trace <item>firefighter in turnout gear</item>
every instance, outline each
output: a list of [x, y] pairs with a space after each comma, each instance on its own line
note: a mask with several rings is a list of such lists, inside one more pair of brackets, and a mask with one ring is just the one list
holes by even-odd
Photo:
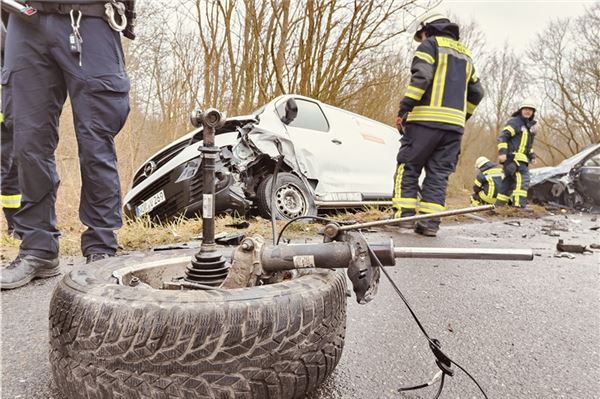
[[12, 289], [27, 285], [32, 279], [52, 277], [59, 274], [59, 235], [55, 206], [60, 179], [57, 172], [55, 153], [59, 139], [59, 117], [68, 94], [70, 100], [77, 142], [82, 185], [79, 208], [80, 220], [87, 228], [81, 237], [81, 249], [88, 263], [115, 255], [118, 246], [115, 231], [122, 226], [120, 191], [115, 144], [115, 137], [125, 124], [129, 111], [129, 79], [126, 72], [121, 33], [133, 39], [133, 31], [127, 27], [134, 23], [133, 1], [115, 0], [27, 0], [26, 13], [14, 9], [14, 4], [2, 3], [2, 10], [10, 12], [2, 77], [3, 87], [10, 86], [12, 124], [14, 131], [14, 156], [18, 170], [19, 186], [22, 195], [21, 208], [14, 214], [15, 230], [22, 238], [18, 256], [0, 272], [0, 289]]
[[[444, 16], [436, 14], [423, 18], [420, 22], [414, 37], [419, 44], [412, 61], [410, 84], [401, 102], [396, 124], [402, 136], [400, 149], [397, 158], [398, 167], [395, 175], [393, 205], [396, 218], [412, 216], [416, 213], [432, 213], [444, 210], [448, 177], [456, 169], [465, 122], [472, 114], [483, 97], [483, 88], [475, 72], [470, 50], [459, 42], [459, 27]], [[415, 223], [400, 223], [399, 227], [414, 228], [417, 233], [434, 237], [439, 229], [440, 219], [431, 219]], [[418, 180], [424, 168], [426, 175], [420, 188]]]
[[503, 178], [503, 169], [485, 157], [479, 157], [475, 163], [475, 167], [479, 169], [479, 173], [476, 177], [473, 184], [473, 192], [470, 198], [471, 205], [476, 206], [488, 204], [495, 204], [498, 191]]
[[503, 165], [504, 177], [498, 194], [497, 201], [498, 206], [506, 205], [511, 199], [513, 206], [525, 208], [530, 179], [529, 172], [529, 163], [536, 163], [533, 145], [535, 134], [531, 128], [537, 123], [534, 119], [537, 107], [535, 101], [529, 98], [523, 101], [501, 132], [498, 141], [499, 162]]

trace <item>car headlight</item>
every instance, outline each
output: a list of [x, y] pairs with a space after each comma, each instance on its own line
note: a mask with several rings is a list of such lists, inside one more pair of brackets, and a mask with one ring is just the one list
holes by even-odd
[[176, 183], [177, 183], [190, 179], [195, 176], [198, 170], [200, 165], [200, 161], [196, 159], [195, 159], [188, 161], [185, 165], [182, 172], [179, 176], [175, 182]]
[[254, 154], [253, 150], [244, 144], [245, 143], [240, 142], [235, 147], [234, 146], [232, 151], [235, 157], [242, 161], [244, 161], [248, 160], [248, 158], [252, 157]]

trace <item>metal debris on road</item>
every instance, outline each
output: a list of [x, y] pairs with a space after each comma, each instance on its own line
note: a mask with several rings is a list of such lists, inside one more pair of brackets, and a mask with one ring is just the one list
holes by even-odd
[[512, 221], [508, 221], [503, 223], [506, 225], [508, 225], [516, 227], [521, 227], [521, 222], [516, 220]]
[[559, 239], [557, 244], [556, 247], [557, 251], [563, 252], [576, 253], [580, 253], [582, 254], [589, 251], [585, 245], [575, 244], [565, 244], [563, 240]]
[[554, 255], [554, 257], [559, 258], [564, 258], [573, 259], [577, 258], [572, 254], [567, 252], [556, 252]]

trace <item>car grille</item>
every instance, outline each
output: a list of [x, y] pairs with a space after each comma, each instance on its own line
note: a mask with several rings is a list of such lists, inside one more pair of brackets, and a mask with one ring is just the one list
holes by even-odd
[[200, 172], [195, 178], [191, 180], [190, 189], [190, 201], [193, 202], [197, 201], [202, 199], [202, 194], [204, 193], [203, 188], [203, 180], [202, 175]]
[[[156, 165], [156, 169], [158, 169], [175, 157], [178, 154], [186, 147], [190, 144], [189, 139], [180, 143], [175, 146], [169, 148], [151, 159]], [[132, 187], [136, 187], [140, 183], [145, 180], [148, 176], [144, 176], [144, 172], [143, 167], [135, 174]]]

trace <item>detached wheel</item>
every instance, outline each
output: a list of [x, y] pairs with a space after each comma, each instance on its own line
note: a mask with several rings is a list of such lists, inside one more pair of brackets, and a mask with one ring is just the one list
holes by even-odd
[[[301, 179], [294, 174], [282, 172], [277, 174], [277, 184], [275, 190], [275, 207], [277, 211], [276, 218], [280, 219], [289, 220], [299, 216], [316, 215], [317, 211], [312, 195]], [[270, 175], [259, 184], [257, 192], [257, 203], [259, 212], [264, 218], [271, 218], [271, 191], [273, 175]]]
[[[50, 306], [50, 361], [55, 382], [65, 398], [287, 398], [301, 398], [314, 389], [333, 371], [341, 356], [344, 342], [346, 313], [345, 275], [322, 269], [278, 284], [224, 291], [182, 291], [151, 288], [161, 281], [182, 273], [194, 251], [170, 253], [130, 256], [108, 259], [74, 270], [63, 278], [55, 290]], [[134, 275], [142, 282], [135, 286], [117, 284], [112, 272], [127, 268], [123, 281], [129, 282]]]

